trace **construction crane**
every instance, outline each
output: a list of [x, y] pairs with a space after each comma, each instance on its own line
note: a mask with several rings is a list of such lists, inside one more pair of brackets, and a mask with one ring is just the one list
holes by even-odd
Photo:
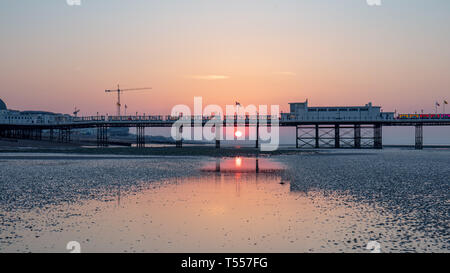
[[81, 110], [76, 108], [78, 107], [75, 107], [74, 110], [73, 114], [76, 118], [77, 116], [77, 115], [80, 111]]
[[120, 95], [122, 92], [129, 91], [147, 90], [152, 89], [151, 87], [137, 88], [124, 89], [120, 89], [120, 87], [121, 86], [117, 85], [117, 89], [115, 90], [106, 90], [104, 91], [108, 93], [117, 92], [117, 104], [116, 102], [117, 110], [117, 115], [120, 116], [121, 114], [121, 110]]

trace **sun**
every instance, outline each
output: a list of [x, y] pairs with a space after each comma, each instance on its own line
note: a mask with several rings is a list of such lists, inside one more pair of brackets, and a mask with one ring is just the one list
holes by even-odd
[[242, 136], [242, 132], [240, 131], [236, 131], [235, 134], [235, 136], [239, 138], [240, 137]]

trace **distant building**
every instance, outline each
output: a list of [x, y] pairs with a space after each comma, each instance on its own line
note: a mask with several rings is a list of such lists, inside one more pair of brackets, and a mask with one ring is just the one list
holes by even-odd
[[364, 106], [337, 106], [315, 107], [308, 107], [308, 99], [304, 102], [294, 103], [290, 103], [290, 113], [282, 113], [282, 119], [289, 120], [321, 121], [330, 121], [337, 120], [335, 121], [350, 120], [387, 120], [394, 119], [394, 112], [382, 112], [380, 106], [373, 106], [371, 102], [370, 102]]
[[3, 100], [0, 99], [0, 123], [7, 124], [12, 124], [10, 123], [19, 124], [47, 124], [67, 121], [72, 119], [71, 115], [41, 111], [19, 111], [15, 110], [7, 109], [6, 105]]
[[[70, 115], [66, 114], [56, 113], [44, 111], [20, 111], [8, 109], [4, 101], [0, 99], [0, 124], [50, 124], [61, 123], [65, 122], [72, 121], [74, 117]], [[120, 128], [112, 127], [108, 129], [108, 134], [111, 136], [129, 136], [129, 128]], [[90, 128], [77, 130], [82, 135], [96, 135], [96, 129]]]

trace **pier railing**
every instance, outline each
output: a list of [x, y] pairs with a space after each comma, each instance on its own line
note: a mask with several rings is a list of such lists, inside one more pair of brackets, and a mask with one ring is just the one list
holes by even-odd
[[68, 116], [49, 118], [38, 117], [34, 118], [28, 117], [20, 119], [4, 118], [0, 120], [0, 124], [9, 125], [64, 125], [88, 123], [140, 123], [172, 123], [177, 121], [194, 122], [200, 122], [205, 123], [212, 120], [225, 123], [229, 122], [232, 123], [236, 122], [251, 123], [263, 123], [275, 120], [286, 124], [298, 122], [328, 122], [332, 123], [347, 122], [403, 122], [430, 121], [445, 122], [450, 121], [450, 114], [400, 114], [395, 117], [377, 116], [362, 116], [357, 118], [351, 117], [297, 117], [294, 115], [250, 115], [218, 116], [182, 116], [160, 115], [140, 115], [118, 116], [99, 115], [95, 116], [72, 117]]
[[222, 121], [233, 120], [245, 121], [268, 120], [275, 119], [280, 120], [280, 117], [275, 115], [253, 116], [254, 115], [225, 116], [221, 117], [215, 116], [172, 116], [168, 115], [164, 116], [160, 115], [144, 115], [140, 116], [97, 116], [75, 117], [72, 120], [72, 122], [101, 122], [99, 121], [108, 122], [118, 122], [141, 121], [167, 122], [184, 121], [199, 121], [206, 122], [212, 120]]
[[372, 122], [395, 121], [405, 121], [428, 120], [450, 120], [450, 114], [438, 114], [436, 115], [399, 115], [393, 118], [388, 118], [384, 116], [373, 117], [365, 116], [359, 118], [347, 117], [339, 117], [335, 118], [331, 117], [296, 117], [292, 115], [288, 116], [269, 115], [259, 116], [245, 115], [216, 117], [218, 116], [186, 116], [154, 115], [132, 116], [97, 116], [75, 117], [70, 121], [75, 123], [80, 122], [140, 122], [138, 121], [147, 122], [157, 122], [196, 121], [207, 122], [212, 120], [226, 122], [228, 121], [249, 122], [277, 120], [283, 122], [338, 122], [342, 121], [349, 122]]

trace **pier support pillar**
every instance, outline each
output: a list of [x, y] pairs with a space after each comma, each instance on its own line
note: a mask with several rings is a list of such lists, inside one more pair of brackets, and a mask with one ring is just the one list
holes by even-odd
[[97, 146], [100, 147], [106, 147], [108, 144], [108, 139], [107, 126], [103, 125], [99, 125], [97, 128]]
[[136, 130], [136, 146], [137, 148], [141, 148], [145, 147], [145, 127], [142, 125], [137, 125]]
[[316, 124], [315, 127], [315, 148], [319, 148], [320, 146], [319, 138], [320, 140], [319, 133], [319, 124]]
[[320, 136], [318, 132], [320, 130], [319, 129], [318, 125], [296, 125], [296, 147], [299, 148], [318, 148]]
[[375, 124], [374, 127], [374, 148], [377, 149], [382, 149], [382, 125], [380, 124]]
[[256, 141], [255, 148], [259, 148], [259, 123], [257, 119], [256, 124]]
[[183, 126], [180, 126], [178, 131], [177, 132], [176, 144], [176, 148], [182, 148], [182, 138]]
[[340, 148], [340, 135], [339, 124], [335, 124], [335, 136], [334, 134], [335, 140], [335, 148]]
[[[101, 147], [102, 146], [102, 142], [101, 141], [102, 137], [101, 135], [102, 133], [101, 126], [97, 126], [97, 147]], [[59, 140], [61, 137], [61, 128], [59, 131]]]
[[221, 145], [220, 141], [221, 137], [222, 126], [217, 126], [217, 123], [215, 126], [215, 148], [219, 149], [220, 147], [220, 143]]
[[215, 170], [216, 172], [220, 172], [221, 171], [220, 164], [221, 166], [220, 158], [216, 158], [216, 166]]
[[[103, 127], [104, 133], [104, 146], [108, 146], [108, 127], [106, 126]], [[69, 134], [70, 136], [70, 132], [69, 130]]]
[[62, 142], [64, 143], [68, 143], [69, 136], [69, 132], [67, 128], [64, 128], [62, 132]]
[[[62, 128], [59, 128], [58, 131], [58, 142], [63, 142], [63, 133]], [[97, 136], [98, 138], [98, 134], [97, 132]]]
[[423, 149], [423, 126], [422, 124], [419, 124], [415, 125], [415, 149]]
[[361, 148], [361, 125], [359, 124], [355, 124], [354, 127], [354, 148], [359, 149]]

